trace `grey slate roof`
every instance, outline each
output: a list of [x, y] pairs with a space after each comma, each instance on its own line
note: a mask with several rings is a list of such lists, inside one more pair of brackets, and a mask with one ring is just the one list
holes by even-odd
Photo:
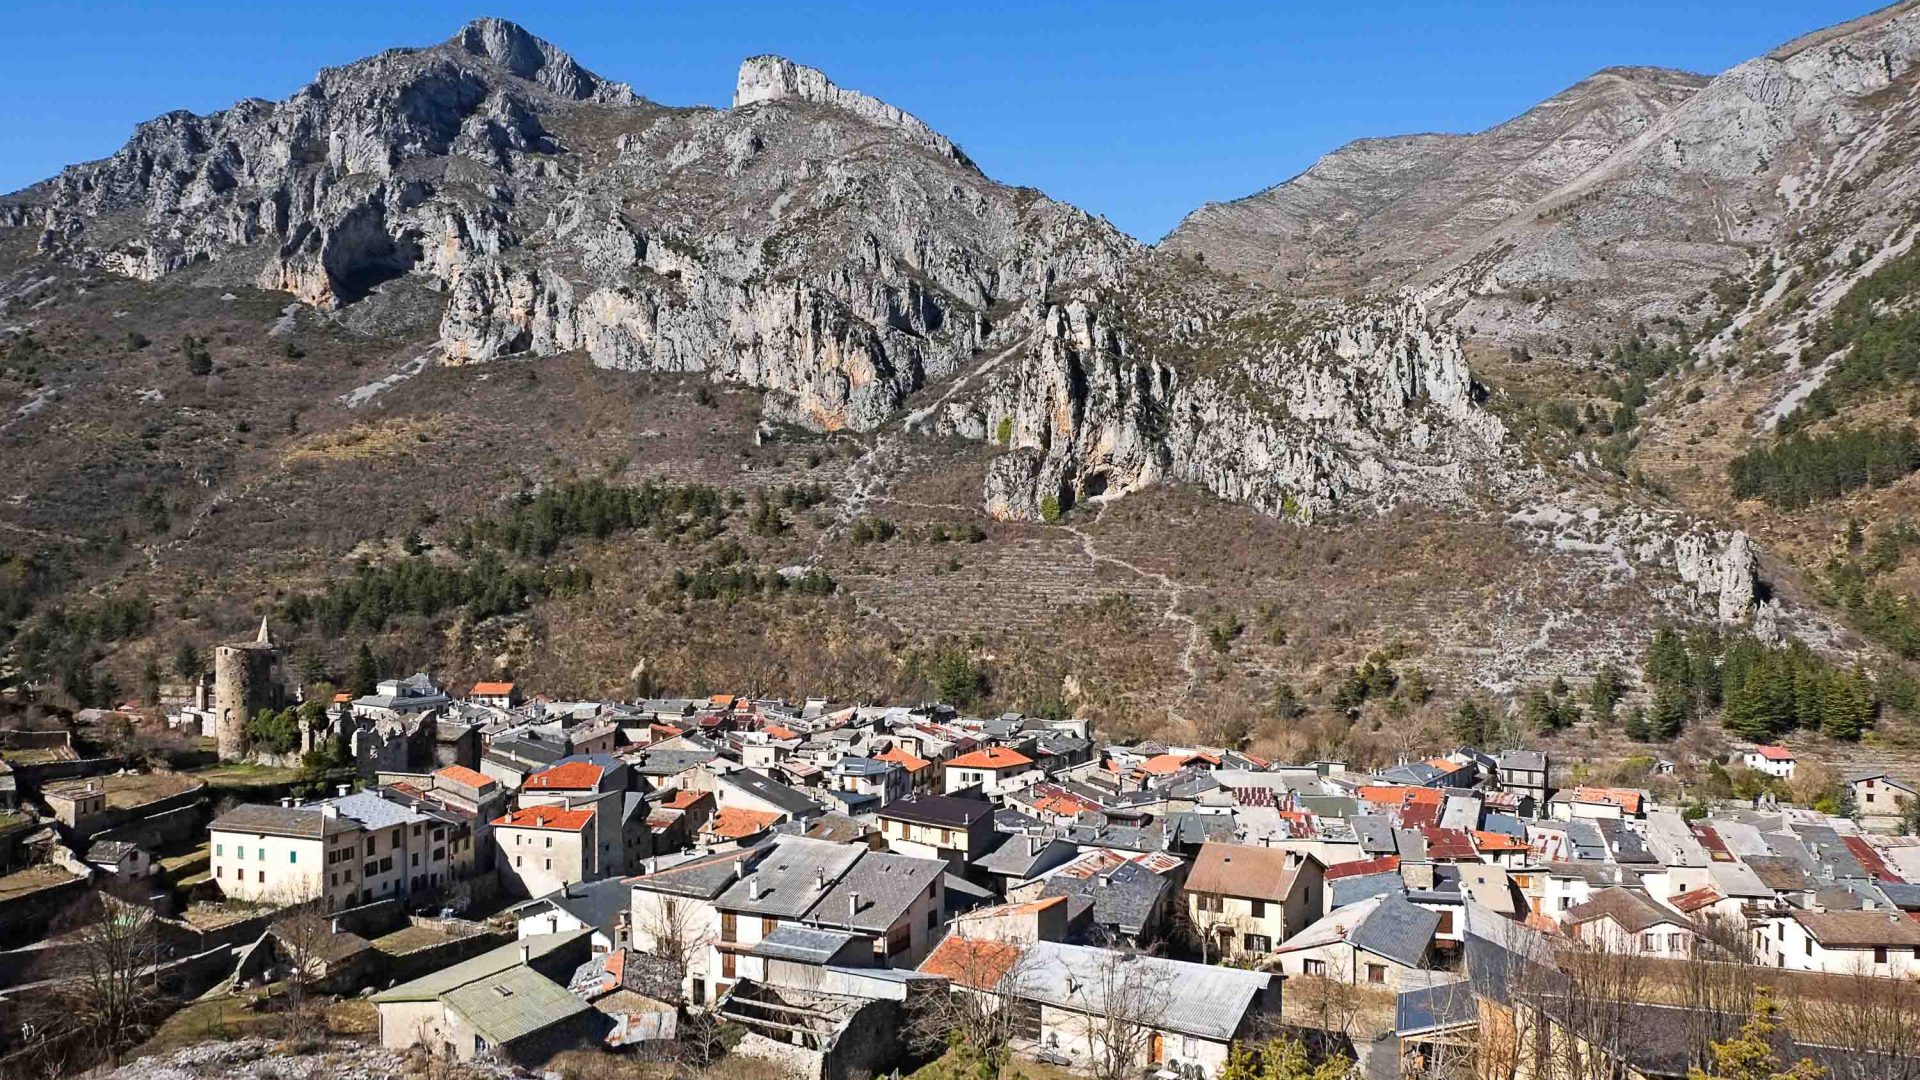
[[1404, 881], [1398, 871], [1384, 871], [1378, 873], [1340, 877], [1327, 882], [1329, 897], [1329, 910], [1335, 909], [1385, 894], [1405, 891]]
[[1441, 919], [1440, 914], [1412, 903], [1400, 896], [1388, 895], [1380, 900], [1377, 907], [1348, 934], [1348, 942], [1354, 946], [1395, 961], [1407, 967], [1420, 967]]
[[862, 854], [864, 849], [796, 836], [780, 835], [766, 848], [752, 867], [714, 902], [719, 908], [767, 916], [798, 918], [810, 911]]
[[625, 879], [609, 878], [597, 881], [569, 885], [565, 889], [517, 905], [513, 910], [517, 919], [531, 917], [549, 910], [564, 911], [587, 926], [606, 931], [614, 930], [619, 916], [631, 906], [632, 888]]
[[820, 965], [828, 964], [849, 944], [863, 939], [862, 935], [842, 931], [786, 924], [782, 924], [752, 947], [751, 951], [754, 955]]
[[1369, 856], [1396, 854], [1399, 850], [1391, 821], [1384, 816], [1367, 814], [1352, 817], [1348, 820], [1357, 837], [1362, 851]]
[[988, 873], [1019, 879], [1030, 878], [1065, 861], [1079, 850], [1077, 846], [1067, 841], [1040, 836], [1012, 835], [1004, 838], [996, 846], [974, 861], [972, 866]]
[[781, 783], [751, 769], [720, 775], [720, 782], [728, 784], [750, 793], [787, 813], [797, 817], [809, 816], [820, 811], [822, 807], [797, 789]]
[[995, 814], [993, 804], [984, 800], [964, 799], [945, 795], [922, 794], [912, 795], [896, 800], [880, 811], [878, 816], [938, 827], [966, 828], [982, 817]]
[[238, 804], [222, 814], [209, 825], [210, 830], [315, 839], [352, 831], [356, 827], [351, 822], [326, 816], [317, 806], [285, 807], [256, 804]]
[[719, 896], [764, 852], [764, 848], [754, 848], [725, 852], [692, 860], [630, 879], [629, 883], [634, 887], [651, 891], [711, 900]]
[[1123, 862], [1106, 871], [1085, 878], [1057, 875], [1049, 880], [1041, 895], [1084, 898], [1091, 903], [1094, 921], [1104, 927], [1111, 927], [1126, 935], [1137, 935], [1144, 931], [1171, 885], [1167, 879], [1133, 862]]
[[809, 922], [882, 934], [907, 914], [916, 899], [934, 889], [949, 867], [945, 860], [925, 859], [883, 852], [865, 851], [805, 916]]
[[1465, 980], [1454, 980], [1405, 991], [1399, 994], [1396, 1003], [1396, 1034], [1403, 1038], [1476, 1022], [1478, 1013], [1475, 997], [1471, 983]]

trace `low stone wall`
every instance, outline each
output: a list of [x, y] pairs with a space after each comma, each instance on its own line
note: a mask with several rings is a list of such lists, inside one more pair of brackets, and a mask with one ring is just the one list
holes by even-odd
[[203, 808], [196, 802], [191, 804], [126, 821], [111, 828], [98, 831], [91, 836], [90, 842], [121, 841], [136, 844], [152, 851], [176, 845], [201, 835], [205, 822]]
[[50, 884], [46, 887], [0, 900], [0, 941], [27, 942], [44, 936], [50, 924], [60, 915], [76, 904], [86, 899], [90, 890], [88, 878], [73, 878], [66, 881]]
[[516, 938], [512, 932], [492, 931], [461, 937], [449, 937], [446, 941], [399, 954], [379, 953], [385, 962], [377, 969], [376, 980], [383, 987], [406, 982], [455, 964], [511, 942]]

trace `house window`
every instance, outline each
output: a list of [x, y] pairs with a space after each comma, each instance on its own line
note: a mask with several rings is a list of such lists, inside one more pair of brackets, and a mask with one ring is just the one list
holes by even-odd
[[1655, 948], [1655, 935], [1651, 933], [1640, 934], [1640, 948], [1644, 951], [1653, 951]]
[[1244, 936], [1244, 950], [1250, 952], [1256, 952], [1263, 953], [1271, 950], [1271, 939], [1268, 935], [1248, 934]]
[[726, 943], [732, 943], [737, 941], [737, 914], [730, 912], [723, 912], [721, 918], [721, 942]]
[[290, 864], [297, 864], [297, 851], [289, 851], [289, 860]]
[[1435, 932], [1442, 934], [1448, 934], [1453, 932], [1454, 914], [1452, 911], [1443, 911], [1439, 913], [1440, 920]]
[[215, 853], [216, 857], [222, 856], [224, 853], [224, 845], [220, 844], [215, 844]]
[[1317, 959], [1308, 959], [1303, 962], [1303, 973], [1307, 975], [1324, 976], [1326, 969], [1325, 961]]
[[1366, 981], [1371, 984], [1383, 984], [1386, 980], [1386, 965], [1369, 962], [1366, 966]]
[[261, 861], [265, 861], [265, 852], [264, 848], [257, 848], [257, 858]]
[[722, 953], [722, 977], [726, 979], [732, 979], [736, 977], [736, 956], [732, 953]]
[[763, 916], [761, 920], [761, 933], [763, 937], [772, 934], [777, 927], [778, 923], [777, 919]]
[[264, 871], [259, 871], [257, 875], [257, 879], [259, 883], [264, 884], [265, 880], [265, 875]]
[[1251, 914], [1254, 919], [1262, 919], [1266, 917], [1266, 905], [1265, 901], [1256, 899], [1251, 901]]
[[1196, 1039], [1191, 1036], [1184, 1036], [1182, 1046], [1182, 1055], [1190, 1059], [1198, 1053], [1198, 1044]]
[[1874, 949], [1874, 962], [1877, 964], [1886, 964], [1888, 961], [1888, 950], [1886, 946], [1876, 946]]

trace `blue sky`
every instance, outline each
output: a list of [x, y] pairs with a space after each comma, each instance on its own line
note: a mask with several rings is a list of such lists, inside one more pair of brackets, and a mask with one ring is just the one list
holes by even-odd
[[1546, 0], [1302, 2], [1029, 2], [986, 0], [947, 6], [832, 0], [809, 4], [738, 0], [594, 5], [487, 0], [487, 7], [445, 3], [244, 4], [189, 0], [164, 4], [0, 2], [0, 191], [9, 191], [118, 148], [136, 122], [173, 109], [216, 111], [243, 97], [283, 98], [324, 66], [348, 62], [386, 47], [438, 42], [478, 13], [511, 18], [576, 55], [586, 66], [667, 104], [727, 104], [739, 59], [772, 51], [821, 68], [837, 81], [912, 111], [960, 143], [996, 179], [1035, 186], [1109, 218], [1139, 238], [1155, 240], [1201, 202], [1238, 197], [1283, 180], [1350, 138], [1411, 132], [1477, 130], [1501, 121], [1604, 66], [1639, 63], [1715, 73], [1809, 30], [1862, 14], [1874, 0]]

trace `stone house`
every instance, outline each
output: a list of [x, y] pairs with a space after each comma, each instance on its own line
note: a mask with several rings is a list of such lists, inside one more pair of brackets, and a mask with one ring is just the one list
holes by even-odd
[[1324, 908], [1325, 869], [1317, 858], [1282, 849], [1204, 842], [1196, 856], [1185, 886], [1188, 919], [1196, 932], [1206, 937], [1216, 956], [1229, 957], [1251, 954], [1264, 954], [1314, 921]]

